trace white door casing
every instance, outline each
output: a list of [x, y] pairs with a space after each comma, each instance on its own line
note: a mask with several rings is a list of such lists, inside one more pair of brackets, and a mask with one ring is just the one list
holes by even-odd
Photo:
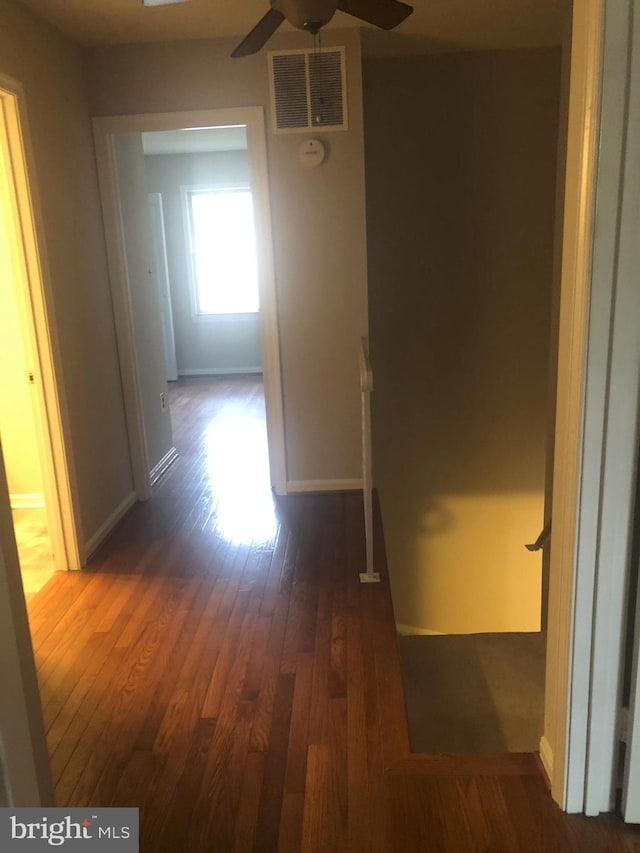
[[554, 799], [567, 811], [597, 814], [613, 808], [617, 773], [618, 738], [617, 720], [620, 701], [625, 625], [625, 598], [629, 577], [638, 429], [638, 376], [640, 372], [640, 258], [638, 254], [638, 95], [631, 96], [629, 81], [637, 87], [638, 26], [632, 27], [635, 0], [590, 0], [573, 6], [571, 82], [564, 224], [551, 565], [551, 577], [544, 734], [540, 753], [549, 776]]
[[[618, 345], [615, 351], [618, 383], [617, 401], [622, 420], [612, 438], [613, 445], [619, 452], [621, 441], [623, 454], [617, 473], [623, 488], [629, 488], [628, 478], [632, 478], [637, 469], [638, 427], [638, 377], [640, 373], [640, 166], [638, 155], [640, 148], [640, 9], [635, 2], [632, 8], [632, 36], [630, 46], [628, 112], [625, 165], [622, 182], [623, 194], [620, 216], [621, 220], [618, 273]], [[640, 823], [640, 595], [636, 601], [636, 626], [628, 626], [629, 631], [634, 629], [632, 670], [624, 769], [622, 810], [626, 822]], [[631, 553], [632, 526], [634, 519], [630, 517], [626, 528], [627, 560]], [[632, 457], [636, 463], [630, 472], [627, 467]], [[636, 481], [632, 479], [630, 486], [632, 492]], [[630, 567], [632, 571], [638, 572], [638, 565]], [[640, 508], [635, 506], [636, 521]]]

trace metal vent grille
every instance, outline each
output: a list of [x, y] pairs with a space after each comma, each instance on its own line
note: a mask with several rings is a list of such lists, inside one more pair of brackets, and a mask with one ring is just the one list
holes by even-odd
[[312, 50], [270, 52], [269, 59], [272, 106], [272, 128], [274, 133], [301, 132], [320, 127], [324, 130], [347, 130], [347, 125], [344, 47], [325, 49], [319, 53]]
[[307, 127], [308, 119], [308, 109], [306, 56], [298, 54], [272, 56], [272, 72], [275, 95], [274, 102], [277, 129], [287, 129]]
[[343, 110], [342, 56], [338, 51], [327, 52], [309, 54], [308, 59], [311, 120], [313, 126], [340, 126], [344, 125]]

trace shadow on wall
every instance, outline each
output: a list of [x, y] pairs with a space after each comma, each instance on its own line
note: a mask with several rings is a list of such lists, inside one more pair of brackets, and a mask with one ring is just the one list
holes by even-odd
[[381, 501], [397, 622], [409, 631], [448, 633], [539, 630], [541, 560], [523, 548], [542, 527], [552, 251], [560, 60], [559, 48], [369, 61], [365, 65], [365, 115], [371, 343], [375, 382], [373, 400], [374, 474]]

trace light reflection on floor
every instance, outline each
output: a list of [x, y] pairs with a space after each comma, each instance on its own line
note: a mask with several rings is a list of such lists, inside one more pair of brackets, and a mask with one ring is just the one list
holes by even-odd
[[216, 505], [215, 526], [221, 536], [235, 543], [247, 544], [272, 540], [278, 531], [273, 497], [270, 485], [267, 438], [264, 421], [247, 412], [241, 411], [210, 422], [205, 437], [206, 468], [212, 499]]

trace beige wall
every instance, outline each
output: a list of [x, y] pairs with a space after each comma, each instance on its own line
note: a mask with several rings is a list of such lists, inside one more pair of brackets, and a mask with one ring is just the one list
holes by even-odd
[[[307, 134], [323, 138], [329, 149], [328, 161], [318, 169], [306, 169], [298, 162], [297, 151], [304, 134], [274, 135], [267, 131], [268, 157], [284, 394], [288, 479], [298, 481], [351, 478], [360, 476], [359, 384], [357, 355], [360, 337], [367, 332], [366, 261], [363, 142], [359, 33], [355, 30], [327, 32], [324, 44], [346, 44], [350, 129], [346, 132]], [[206, 40], [192, 42], [92, 48], [86, 51], [86, 68], [93, 95], [92, 108], [96, 116], [244, 106], [268, 106], [267, 58], [263, 53], [237, 61], [228, 58], [235, 42]], [[284, 34], [271, 41], [272, 48], [311, 46], [306, 34]]]
[[260, 368], [262, 363], [259, 322], [259, 314], [212, 317], [197, 322], [193, 322], [190, 294], [188, 245], [181, 187], [250, 186], [248, 151], [209, 152], [208, 153], [147, 156], [145, 160], [148, 192], [159, 192], [162, 196], [178, 371], [205, 370], [233, 370]]
[[397, 622], [415, 629], [447, 633], [539, 629], [541, 560], [523, 548], [539, 534], [543, 519], [547, 377], [560, 51], [548, 49], [365, 62], [365, 115], [372, 358], [374, 373], [374, 476], [380, 492]]
[[91, 536], [132, 489], [126, 433], [119, 376], [89, 112], [84, 86], [84, 76], [77, 49], [50, 27], [10, 0], [0, 0], [0, 71], [24, 84], [35, 162], [34, 182], [40, 194], [44, 224], [44, 246], [49, 263], [51, 287], [51, 312], [57, 326], [61, 352], [59, 370], [66, 388], [72, 445], [83, 526], [87, 538]]

